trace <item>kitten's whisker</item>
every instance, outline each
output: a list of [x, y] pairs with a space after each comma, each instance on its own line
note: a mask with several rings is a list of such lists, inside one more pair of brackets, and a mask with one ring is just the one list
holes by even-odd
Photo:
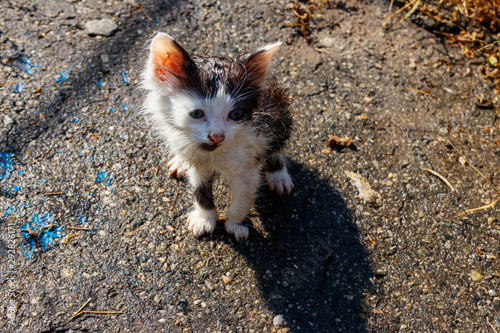
[[257, 90], [253, 90], [239, 95], [235, 98], [235, 103], [237, 103], [245, 100], [250, 99], [258, 95], [259, 91]]

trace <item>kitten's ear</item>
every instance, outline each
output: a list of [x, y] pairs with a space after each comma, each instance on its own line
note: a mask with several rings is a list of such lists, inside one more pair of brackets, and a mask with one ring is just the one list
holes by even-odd
[[277, 51], [281, 44], [281, 42], [277, 42], [258, 49], [249, 56], [245, 66], [247, 70], [247, 76], [246, 80], [253, 86], [258, 88], [265, 79], [265, 76], [268, 65], [274, 53]]
[[151, 45], [150, 62], [154, 75], [158, 80], [176, 85], [180, 80], [188, 78], [194, 69], [194, 64], [187, 53], [173, 38], [166, 34], [162, 33], [158, 33], [154, 38]]

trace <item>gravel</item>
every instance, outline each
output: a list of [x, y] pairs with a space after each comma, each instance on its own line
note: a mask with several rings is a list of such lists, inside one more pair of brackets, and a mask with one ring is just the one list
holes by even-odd
[[[232, 3], [217, 1], [47, 1], [40, 2], [0, 1], [0, 229], [1, 308], [0, 331], [17, 332], [97, 331], [218, 332], [490, 332], [499, 328], [500, 226], [498, 207], [460, 215], [468, 209], [486, 205], [498, 196], [497, 191], [463, 160], [452, 144], [498, 188], [499, 118], [495, 110], [477, 108], [478, 98], [490, 99], [497, 108], [500, 101], [486, 81], [481, 78], [474, 61], [463, 56], [458, 49], [405, 19], [374, 33], [388, 17], [388, 3], [349, 0], [341, 6], [329, 1], [311, 23], [311, 45], [296, 31], [294, 15], [287, 1], [251, 1]], [[171, 34], [192, 54], [230, 56], [279, 40], [284, 42], [270, 70], [293, 98], [295, 132], [288, 148], [289, 168], [296, 187], [290, 196], [280, 197], [263, 187], [251, 218], [253, 225], [249, 240], [240, 245], [219, 226], [213, 235], [196, 239], [187, 230], [186, 219], [191, 200], [187, 184], [168, 177], [164, 145], [139, 113], [144, 96], [139, 87], [147, 43], [157, 30]], [[367, 205], [344, 172], [351, 171], [368, 182], [379, 204]], [[119, 26], [112, 35], [87, 35], [85, 25], [96, 18], [107, 18]], [[230, 200], [226, 182], [217, 179], [214, 192], [223, 217]], [[354, 138], [351, 145], [341, 150], [324, 149], [331, 135]], [[423, 168], [437, 171], [453, 185], [455, 192]], [[82, 313], [71, 319], [85, 303], [84, 311], [122, 311], [118, 314]]]

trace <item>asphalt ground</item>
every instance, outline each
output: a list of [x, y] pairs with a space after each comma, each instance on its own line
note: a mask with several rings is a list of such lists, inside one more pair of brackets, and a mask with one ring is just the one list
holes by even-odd
[[[499, 206], [457, 216], [462, 212], [494, 202], [498, 196], [499, 134], [498, 97], [479, 73], [479, 61], [464, 57], [459, 49], [407, 20], [395, 21], [376, 31], [390, 15], [387, 2], [328, 2], [311, 22], [308, 41], [298, 32], [291, 4], [285, 1], [4, 1], [0, 3], [0, 231], [1, 307], [0, 330], [8, 332], [458, 332], [493, 332], [500, 331]], [[187, 183], [169, 178], [165, 146], [138, 112], [145, 96], [139, 87], [149, 41], [157, 30], [173, 35], [191, 54], [230, 56], [279, 40], [285, 42], [271, 65], [271, 72], [293, 99], [294, 133], [287, 150], [295, 188], [291, 195], [281, 197], [262, 186], [252, 217], [253, 228], [246, 243], [238, 243], [219, 226], [214, 234], [197, 239], [187, 231], [186, 217], [192, 203]], [[107, 18], [116, 23], [108, 36], [89, 36], [87, 22]], [[216, 203], [223, 217], [231, 198], [223, 179], [215, 183]], [[327, 148], [331, 135], [353, 138], [347, 148]], [[493, 109], [481, 102], [490, 99]]]

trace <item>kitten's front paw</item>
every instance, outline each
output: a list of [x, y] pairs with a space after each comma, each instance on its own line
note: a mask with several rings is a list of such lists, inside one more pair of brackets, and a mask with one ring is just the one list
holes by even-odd
[[281, 196], [283, 192], [290, 194], [294, 186], [290, 176], [285, 168], [275, 172], [267, 172], [266, 175], [267, 181], [271, 190], [275, 190]]
[[172, 158], [167, 164], [168, 169], [169, 167], [169, 172], [171, 177], [183, 178], [184, 174], [188, 171], [187, 167], [183, 166], [183, 165], [177, 157]]
[[242, 242], [248, 239], [249, 234], [249, 230], [248, 226], [235, 222], [231, 220], [227, 220], [225, 224], [225, 228], [227, 232], [234, 235], [236, 239], [240, 242]]
[[207, 210], [197, 209], [189, 213], [188, 220], [188, 227], [190, 231], [192, 231], [195, 236], [198, 237], [206, 233], [211, 233], [215, 230], [218, 217], [218, 213], [214, 210]]

